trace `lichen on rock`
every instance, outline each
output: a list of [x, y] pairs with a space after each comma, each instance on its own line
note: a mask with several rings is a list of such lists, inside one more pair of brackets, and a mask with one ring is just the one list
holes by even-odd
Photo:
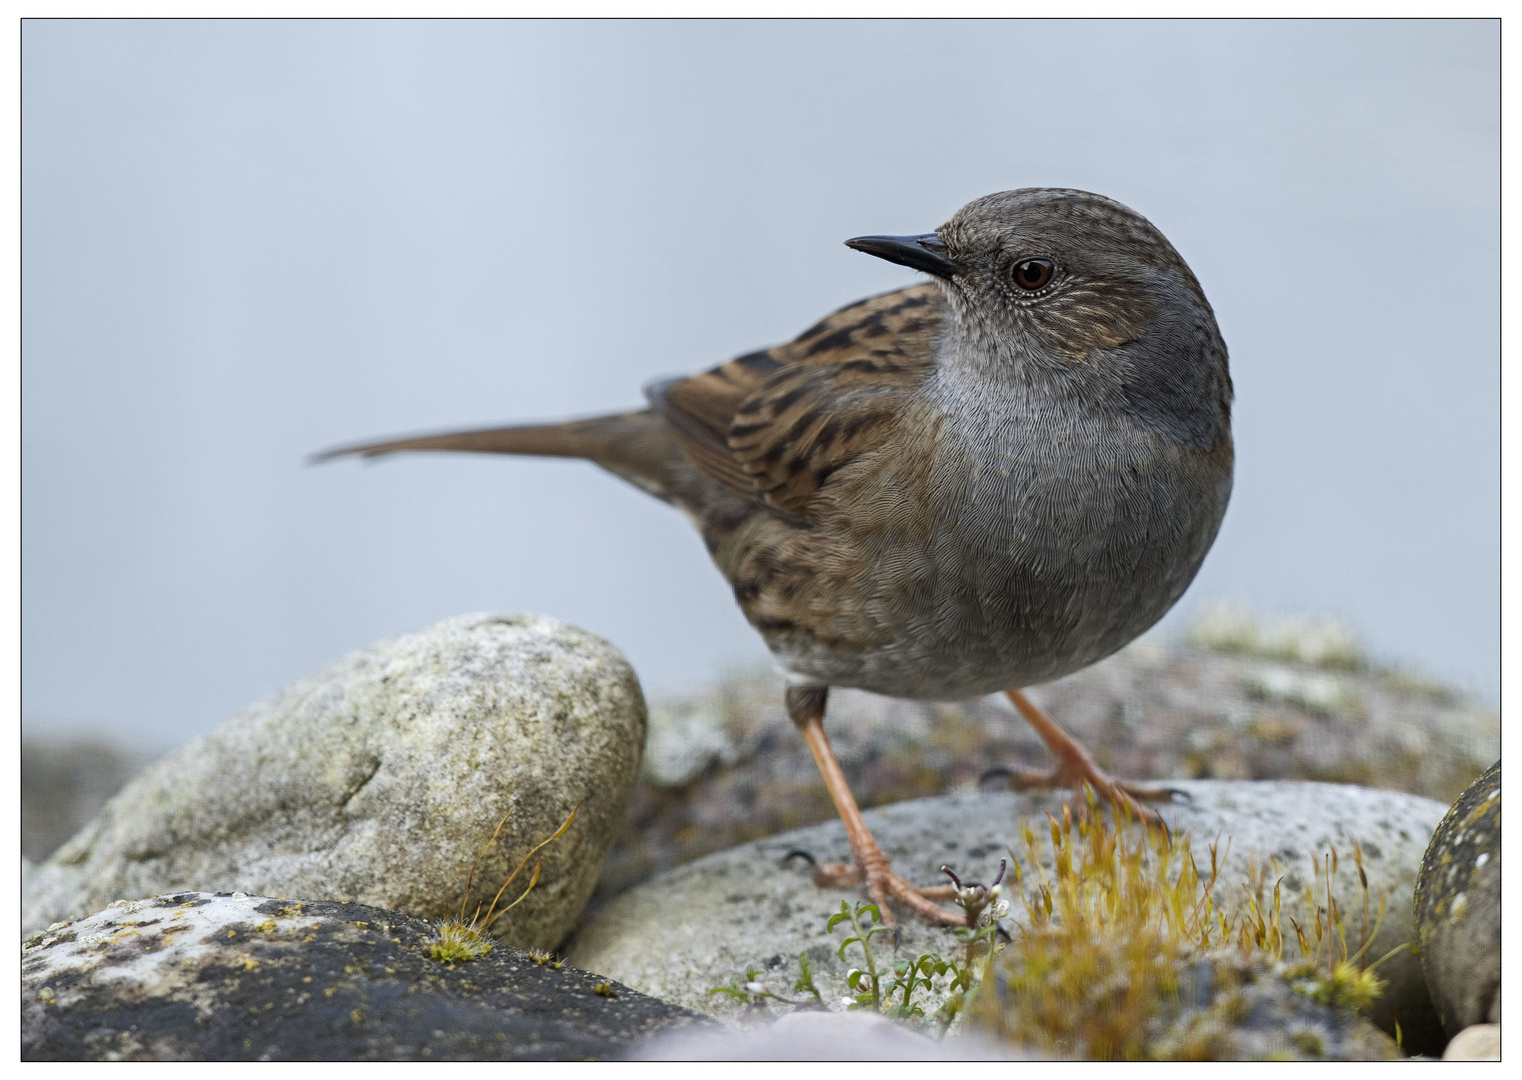
[[1415, 892], [1415, 917], [1423, 972], [1447, 1033], [1452, 1036], [1473, 1025], [1500, 1021], [1501, 766], [1498, 760], [1459, 797], [1433, 834], [1424, 857]]
[[704, 1022], [689, 1012], [620, 987], [614, 998], [594, 992], [606, 979], [503, 946], [467, 964], [442, 964], [427, 954], [431, 923], [392, 911], [354, 904], [191, 892], [122, 902], [78, 921], [54, 926], [24, 942], [22, 956], [22, 1055], [24, 1060], [368, 1060], [564, 1060], [626, 1056], [637, 1042], [654, 1032]]

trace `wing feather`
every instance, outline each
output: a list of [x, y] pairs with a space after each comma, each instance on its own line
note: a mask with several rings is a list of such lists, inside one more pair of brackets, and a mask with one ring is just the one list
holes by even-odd
[[922, 382], [933, 366], [935, 340], [945, 317], [944, 300], [935, 284], [922, 284], [866, 299], [833, 313], [788, 344], [742, 356], [700, 375], [654, 383], [645, 391], [654, 409], [672, 425], [682, 449], [698, 468], [732, 491], [791, 517], [799, 516], [833, 473], [883, 443], [906, 396]]

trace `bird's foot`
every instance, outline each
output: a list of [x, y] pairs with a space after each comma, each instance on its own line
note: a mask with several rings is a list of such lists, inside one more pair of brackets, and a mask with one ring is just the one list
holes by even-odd
[[1144, 825], [1166, 827], [1158, 813], [1143, 804], [1149, 801], [1170, 801], [1179, 792], [1175, 789], [1143, 786], [1114, 779], [1097, 766], [1081, 746], [1076, 754], [1060, 756], [1058, 766], [1048, 771], [1012, 767], [993, 770], [983, 775], [1001, 774], [1007, 775], [1014, 790], [1070, 789], [1078, 796], [1074, 810], [1081, 815], [1086, 812], [1092, 797], [1108, 801], [1116, 810], [1128, 813]]
[[938, 899], [950, 899], [956, 896], [955, 887], [950, 885], [917, 886], [893, 872], [887, 859], [878, 851], [865, 852], [855, 863], [814, 863], [812, 881], [819, 887], [848, 887], [866, 882], [868, 897], [878, 906], [885, 926], [897, 927], [890, 903], [901, 902], [930, 921], [946, 926], [966, 926], [964, 913], [945, 908], [934, 902]]
[[1048, 772], [1010, 768], [989, 771], [1007, 774], [1016, 790], [1039, 788], [1069, 788], [1079, 795], [1078, 814], [1086, 813], [1091, 800], [1097, 797], [1108, 801], [1117, 812], [1129, 813], [1146, 826], [1168, 827], [1156, 812], [1144, 806], [1143, 801], [1170, 800], [1174, 794], [1182, 794], [1171, 789], [1145, 787], [1115, 780], [1099, 768], [1086, 748], [1059, 727], [1020, 690], [1008, 690], [1007, 697], [1042, 739], [1057, 758], [1058, 765]]

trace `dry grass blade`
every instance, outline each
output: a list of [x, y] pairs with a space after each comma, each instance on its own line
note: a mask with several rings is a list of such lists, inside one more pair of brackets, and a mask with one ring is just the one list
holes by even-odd
[[[562, 825], [551, 835], [531, 849], [514, 869], [498, 891], [488, 909], [483, 929], [487, 928], [499, 917], [522, 900], [522, 896], [502, 912], [493, 913], [503, 893], [530, 859], [547, 845], [561, 836], [568, 830], [584, 802], [578, 802]], [[527, 895], [538, 881], [539, 875], [539, 867], [537, 864], [532, 880], [523, 895]]]

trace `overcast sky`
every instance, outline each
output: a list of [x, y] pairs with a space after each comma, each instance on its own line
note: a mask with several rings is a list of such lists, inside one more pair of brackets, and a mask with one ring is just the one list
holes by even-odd
[[28, 21], [23, 28], [23, 707], [29, 731], [90, 726], [165, 745], [209, 729], [252, 701], [354, 648], [469, 610], [539, 611], [586, 626], [624, 649], [650, 692], [696, 683], [766, 655], [682, 516], [585, 463], [439, 455], [307, 467], [310, 451], [368, 436], [637, 407], [643, 383], [789, 338], [832, 308], [915, 276], [841, 246], [853, 234], [926, 232], [975, 196], [1021, 186], [1072, 186], [1109, 194], [1149, 216], [1201, 279], [1231, 351], [1238, 463], [1232, 504], [1214, 551], [1162, 632], [1215, 596], [1241, 596], [1263, 611], [1328, 613], [1346, 620], [1379, 655], [1464, 683], [1494, 701], [1499, 688], [1499, 31], [1497, 22], [146, 22]]

